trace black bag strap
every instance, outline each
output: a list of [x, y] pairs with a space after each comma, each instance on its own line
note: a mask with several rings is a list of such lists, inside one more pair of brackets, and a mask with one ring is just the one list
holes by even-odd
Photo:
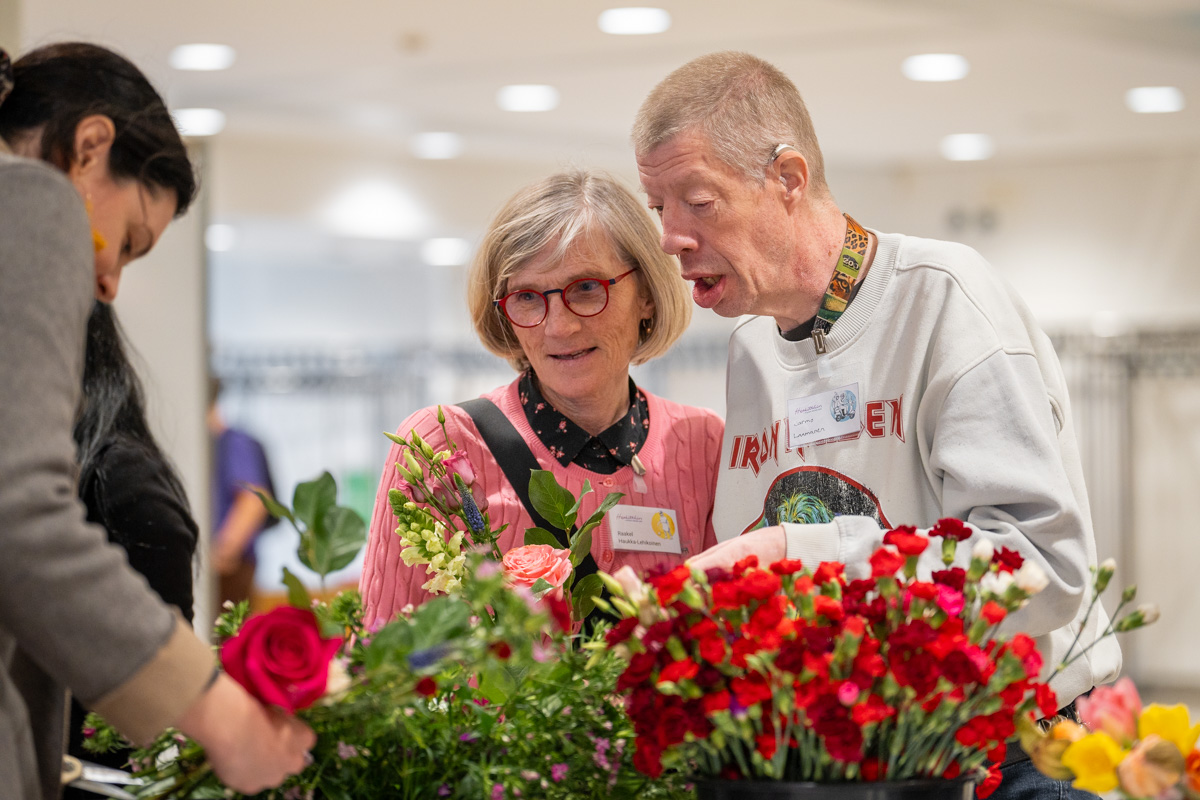
[[[563, 548], [568, 548], [568, 543], [563, 540], [563, 533], [551, 525], [534, 509], [529, 496], [529, 484], [532, 471], [542, 469], [526, 442], [510, 421], [494, 403], [485, 398], [476, 398], [458, 404], [471, 418], [486, 444], [536, 526], [551, 532], [556, 537]], [[590, 552], [575, 571], [577, 581], [598, 571], [598, 566]]]

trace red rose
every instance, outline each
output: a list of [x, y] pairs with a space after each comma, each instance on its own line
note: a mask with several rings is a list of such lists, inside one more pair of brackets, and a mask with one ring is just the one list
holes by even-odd
[[341, 638], [326, 639], [321, 636], [317, 620], [312, 610], [281, 606], [266, 613], [250, 617], [237, 634], [221, 646], [220, 659], [226, 673], [262, 702], [280, 707], [289, 713], [309, 707], [325, 693], [331, 660], [342, 645]]

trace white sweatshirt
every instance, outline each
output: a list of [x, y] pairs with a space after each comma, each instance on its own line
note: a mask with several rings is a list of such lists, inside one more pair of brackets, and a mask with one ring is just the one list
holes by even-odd
[[[1022, 631], [1036, 637], [1048, 674], [1062, 659], [1082, 622], [1097, 554], [1064, 378], [1050, 343], [1020, 298], [975, 251], [964, 245], [878, 232], [878, 250], [856, 298], [826, 337], [828, 351], [821, 366], [811, 338], [796, 343], [782, 339], [771, 317], [741, 318], [730, 341], [726, 424], [714, 514], [717, 539], [725, 541], [755, 527], [785, 522], [788, 555], [814, 567], [821, 561], [843, 561], [851, 578], [869, 576], [868, 559], [887, 529], [906, 524], [928, 529], [941, 517], [958, 517], [996, 546], [1016, 550], [1045, 569], [1050, 584], [1005, 623], [1007, 633]], [[1062, 706], [1095, 685], [1115, 679], [1121, 662], [1119, 646], [1110, 637], [1052, 681]], [[1080, 641], [1086, 647], [1108, 620], [1098, 607]], [[922, 557], [922, 570], [940, 569], [940, 547], [932, 545]], [[789, 441], [789, 400], [795, 414], [792, 433], [814, 437], [794, 448]], [[848, 433], [831, 422], [850, 413], [858, 419]], [[963, 546], [961, 566], [970, 550]]]

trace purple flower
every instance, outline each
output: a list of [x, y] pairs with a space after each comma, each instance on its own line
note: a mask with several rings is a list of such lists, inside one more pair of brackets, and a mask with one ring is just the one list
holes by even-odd
[[565, 763], [560, 763], [551, 766], [550, 773], [551, 777], [554, 782], [560, 782], [564, 779], [568, 772], [568, 765]]
[[83, 730], [83, 734], [85, 738], [90, 738], [94, 736], [97, 732], [95, 728], [91, 727], [85, 727]]
[[491, 800], [503, 800], [505, 793], [504, 787], [500, 784], [494, 784], [491, 793]]
[[450, 787], [446, 784], [442, 784], [437, 791], [437, 795], [440, 797], [445, 797], [450, 795], [451, 791]]
[[355, 746], [347, 744], [342, 741], [338, 741], [337, 746], [338, 759], [345, 760], [358, 756], [358, 750]]

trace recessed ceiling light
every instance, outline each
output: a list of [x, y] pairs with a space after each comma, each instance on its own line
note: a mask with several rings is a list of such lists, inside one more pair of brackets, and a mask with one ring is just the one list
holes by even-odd
[[510, 85], [502, 87], [497, 94], [497, 103], [503, 110], [518, 112], [536, 112], [552, 110], [557, 107], [559, 99], [559, 92], [553, 87], [548, 85], [530, 84]]
[[599, 27], [605, 33], [617, 35], [640, 35], [660, 33], [669, 29], [671, 22], [670, 14], [665, 9], [649, 7], [610, 8], [601, 13], [598, 20]]
[[458, 133], [448, 132], [424, 132], [415, 135], [410, 142], [411, 151], [417, 158], [438, 160], [445, 159], [452, 159], [461, 154], [463, 147], [462, 137]]
[[427, 264], [433, 266], [457, 266], [465, 264], [468, 260], [470, 255], [470, 246], [468, 241], [460, 238], [433, 238], [423, 243], [420, 250], [421, 259]]
[[182, 136], [199, 137], [214, 135], [220, 132], [225, 126], [225, 114], [217, 109], [205, 108], [186, 108], [184, 109], [177, 109], [171, 113]]
[[420, 236], [428, 222], [427, 214], [421, 204], [402, 185], [384, 178], [368, 178], [349, 185], [332, 199], [324, 210], [323, 220], [329, 229], [339, 235], [359, 238], [393, 240], [411, 240]]
[[1178, 112], [1184, 108], [1184, 96], [1178, 88], [1171, 86], [1159, 86], [1155, 87], [1140, 87], [1131, 89], [1126, 93], [1125, 100], [1127, 107], [1132, 111], [1138, 113], [1165, 113]]
[[995, 145], [993, 139], [986, 134], [971, 133], [969, 134], [955, 134], [944, 137], [941, 142], [940, 149], [941, 153], [946, 159], [954, 161], [967, 161], [984, 160], [989, 158], [995, 153]]
[[226, 45], [216, 44], [190, 44], [179, 46], [173, 49], [169, 56], [169, 64], [177, 70], [208, 71], [223, 70], [229, 68], [235, 61], [235, 52], [233, 48]]
[[955, 54], [922, 54], [908, 57], [902, 62], [902, 71], [905, 77], [915, 81], [928, 82], [941, 82], [959, 80], [965, 77], [969, 71], [969, 64], [963, 56]]
[[236, 245], [237, 237], [237, 229], [232, 225], [219, 223], [209, 224], [205, 232], [205, 243], [208, 250], [214, 252], [225, 252], [231, 250]]

